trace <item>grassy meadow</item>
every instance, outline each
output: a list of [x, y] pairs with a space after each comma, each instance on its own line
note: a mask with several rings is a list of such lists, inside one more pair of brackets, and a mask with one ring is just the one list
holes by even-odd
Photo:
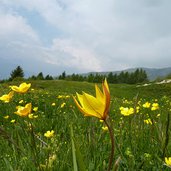
[[[107, 169], [109, 159], [110, 155], [111, 145], [109, 133], [105, 126], [104, 122], [101, 122], [98, 118], [92, 117], [84, 117], [75, 104], [72, 96], [83, 91], [95, 96], [94, 83], [51, 80], [53, 81], [25, 81], [32, 84], [27, 93], [22, 94], [14, 92], [14, 95], [9, 102], [0, 101], [0, 120], [1, 124], [0, 129], [0, 170], [19, 171], [25, 170], [28, 171], [38, 170], [71, 171], [103, 171]], [[109, 115], [111, 120], [115, 143], [115, 152], [113, 160], [113, 170], [126, 171], [167, 171], [171, 170], [165, 162], [165, 157], [171, 157], [171, 104], [171, 84], [154, 84], [147, 86], [142, 86], [122, 84], [109, 84], [111, 98]], [[23, 117], [16, 114], [17, 106], [24, 106], [29, 103], [33, 106], [30, 116]], [[0, 83], [0, 96], [7, 94], [11, 91], [9, 86], [16, 85], [18, 86], [21, 82]], [[121, 113], [127, 108], [127, 114]], [[133, 112], [128, 111], [132, 108]], [[98, 85], [101, 89], [101, 84]]]

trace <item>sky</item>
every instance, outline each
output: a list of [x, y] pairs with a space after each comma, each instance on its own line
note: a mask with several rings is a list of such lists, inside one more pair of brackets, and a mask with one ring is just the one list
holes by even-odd
[[171, 4], [171, 0], [0, 0], [0, 77], [4, 77], [9, 76], [11, 70], [20, 65], [27, 75], [37, 74], [41, 72], [55, 76], [60, 75], [64, 70], [67, 74], [78, 73], [84, 73], [94, 71], [115, 71], [138, 67], [161, 68], [171, 66], [171, 12], [170, 8]]

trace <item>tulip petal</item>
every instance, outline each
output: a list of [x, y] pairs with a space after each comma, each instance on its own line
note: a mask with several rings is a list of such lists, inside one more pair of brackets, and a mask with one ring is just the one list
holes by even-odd
[[104, 85], [109, 93], [110, 93], [108, 84], [106, 79], [105, 77]]
[[105, 78], [105, 83], [103, 85], [103, 90], [105, 98], [105, 104], [104, 117], [107, 117], [109, 111], [110, 103], [110, 97], [109, 88], [106, 80]]
[[74, 96], [73, 98], [77, 106], [80, 111], [81, 112], [85, 115], [83, 116], [92, 116], [92, 114], [86, 112], [83, 108], [78, 102]]
[[99, 99], [103, 104], [104, 102], [104, 95], [97, 85], [96, 83], [95, 87], [96, 93], [96, 98]]
[[92, 116], [93, 112], [95, 116], [101, 118], [102, 118], [104, 109], [104, 106], [101, 102], [101, 101], [94, 97], [86, 93], [83, 93], [83, 108], [88, 112], [86, 113], [90, 113]]
[[79, 101], [81, 106], [83, 107], [83, 96], [82, 98], [83, 95], [76, 93], [78, 100]]

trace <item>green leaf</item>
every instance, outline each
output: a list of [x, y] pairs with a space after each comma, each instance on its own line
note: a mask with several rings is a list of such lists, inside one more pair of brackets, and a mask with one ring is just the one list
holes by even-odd
[[79, 168], [79, 171], [86, 171], [86, 169], [85, 165], [83, 161], [83, 156], [80, 151], [79, 149], [79, 145], [78, 145], [77, 141], [75, 141], [74, 137], [73, 128], [71, 124], [71, 137], [72, 149], [73, 161], [74, 171], [78, 171]]

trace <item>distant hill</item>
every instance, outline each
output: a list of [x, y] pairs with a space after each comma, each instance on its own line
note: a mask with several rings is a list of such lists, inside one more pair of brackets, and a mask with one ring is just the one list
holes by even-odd
[[[158, 78], [166, 77], [169, 74], [171, 74], [171, 67], [163, 68], [148, 68], [142, 67], [142, 69], [146, 71], [147, 75], [149, 80], [152, 81]], [[115, 71], [99, 72], [91, 72], [83, 74], [81, 75], [86, 75], [84, 76], [91, 74], [95, 75], [96, 74], [107, 75], [111, 72], [114, 74], [118, 74], [123, 71], [124, 72], [133, 72], [138, 68], [130, 68], [128, 69], [119, 71]]]

